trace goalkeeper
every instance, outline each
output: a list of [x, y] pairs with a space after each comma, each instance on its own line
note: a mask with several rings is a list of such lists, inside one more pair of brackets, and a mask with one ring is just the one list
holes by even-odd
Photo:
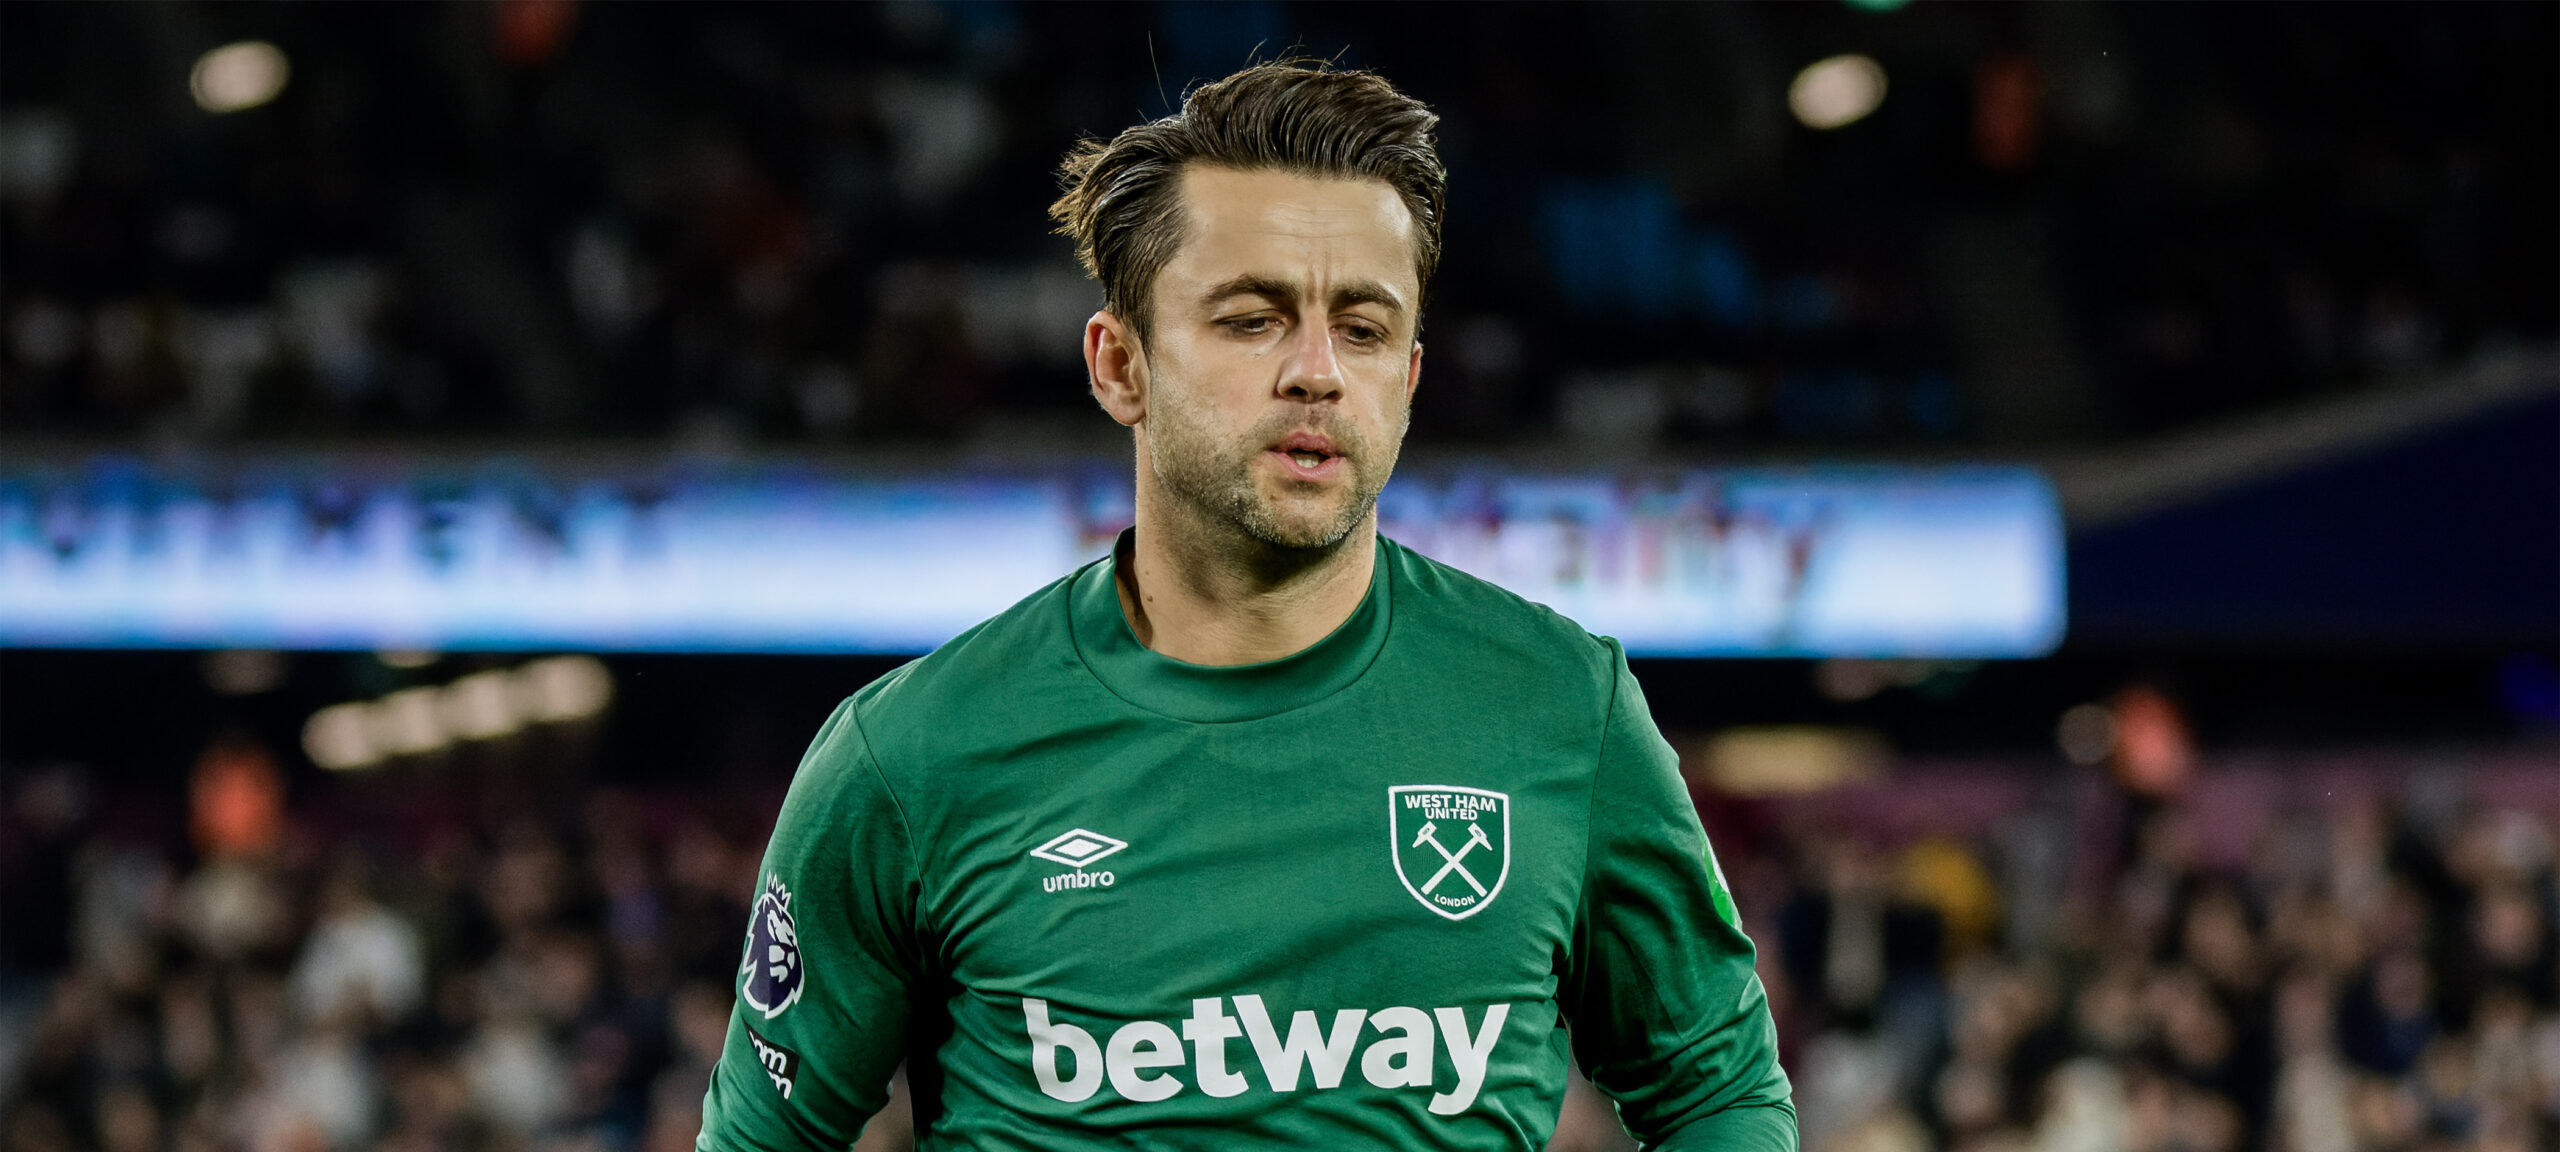
[[1112, 551], [839, 705], [804, 758], [768, 847], [726, 1049], [706, 1098], [701, 1149], [842, 1150], [854, 1142], [905, 1062], [922, 1149], [1285, 1148], [1538, 1149], [1551, 1136], [1565, 1091], [1569, 1046], [1636, 1136], [1657, 1149], [1793, 1150], [1795, 1120], [1752, 950], [1678, 776], [1616, 642], [1378, 536], [1374, 505], [1396, 462], [1420, 374], [1423, 295], [1440, 254], [1445, 187], [1431, 112], [1375, 75], [1284, 63], [1256, 66], [1192, 92], [1180, 113], [1071, 152], [1053, 213], [1105, 295], [1082, 335], [1092, 395], [1135, 439], [1137, 520]]

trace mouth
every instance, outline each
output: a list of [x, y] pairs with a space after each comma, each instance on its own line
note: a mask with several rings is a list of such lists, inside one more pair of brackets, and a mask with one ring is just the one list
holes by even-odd
[[1301, 432], [1292, 434], [1271, 449], [1269, 454], [1278, 457], [1288, 471], [1297, 476], [1312, 479], [1325, 477], [1339, 470], [1338, 462], [1344, 458], [1328, 438], [1312, 433]]

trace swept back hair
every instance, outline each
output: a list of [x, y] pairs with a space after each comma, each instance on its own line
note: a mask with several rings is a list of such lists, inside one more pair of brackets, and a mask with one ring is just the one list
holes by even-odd
[[1150, 334], [1152, 284], [1181, 243], [1184, 226], [1179, 181], [1192, 163], [1244, 171], [1280, 171], [1315, 176], [1382, 180], [1396, 192], [1411, 215], [1418, 280], [1426, 290], [1440, 256], [1446, 173], [1436, 151], [1436, 114], [1373, 72], [1333, 70], [1322, 61], [1291, 59], [1255, 65], [1190, 91], [1177, 115], [1127, 128], [1109, 141], [1085, 139], [1069, 152], [1060, 167], [1062, 193], [1048, 209], [1060, 233], [1073, 239], [1079, 261], [1104, 288], [1104, 307], [1135, 327], [1142, 339]]

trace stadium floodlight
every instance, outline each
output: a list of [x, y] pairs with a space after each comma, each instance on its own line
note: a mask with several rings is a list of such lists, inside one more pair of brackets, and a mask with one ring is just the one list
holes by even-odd
[[452, 742], [452, 735], [446, 728], [437, 690], [429, 687], [415, 687], [392, 692], [371, 706], [368, 712], [368, 734], [374, 748], [394, 756], [422, 755], [440, 750]]
[[217, 48], [200, 56], [190, 76], [190, 90], [197, 105], [206, 111], [219, 114], [238, 112], [268, 103], [279, 95], [289, 80], [289, 66], [285, 54], [273, 44], [262, 41], [242, 41]]
[[1873, 113], [1887, 94], [1886, 72], [1878, 62], [1866, 55], [1844, 54], [1817, 61], [1799, 72], [1791, 85], [1788, 98], [1791, 111], [1806, 126], [1820, 131], [1842, 128]]
[[526, 718], [514, 699], [514, 682], [510, 672], [487, 670], [463, 676], [445, 688], [441, 700], [447, 726], [457, 738], [469, 740], [497, 739], [518, 732]]
[[304, 751], [315, 764], [330, 771], [355, 771], [371, 767], [380, 761], [383, 753], [374, 746], [367, 714], [368, 705], [360, 703], [343, 703], [319, 710], [307, 721], [303, 734]]
[[614, 690], [609, 670], [592, 656], [570, 655], [535, 661], [522, 667], [516, 675], [520, 694], [519, 713], [544, 722], [563, 722], [585, 719], [601, 713], [610, 702]]

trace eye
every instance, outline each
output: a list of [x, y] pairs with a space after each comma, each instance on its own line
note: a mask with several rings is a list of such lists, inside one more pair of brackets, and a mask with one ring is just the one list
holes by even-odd
[[1342, 330], [1355, 343], [1367, 345], [1381, 343], [1386, 339], [1386, 333], [1381, 329], [1365, 323], [1353, 322], [1342, 325]]
[[1268, 333], [1277, 323], [1276, 318], [1266, 315], [1255, 315], [1221, 321], [1220, 323], [1231, 331], [1240, 335], [1253, 336]]

